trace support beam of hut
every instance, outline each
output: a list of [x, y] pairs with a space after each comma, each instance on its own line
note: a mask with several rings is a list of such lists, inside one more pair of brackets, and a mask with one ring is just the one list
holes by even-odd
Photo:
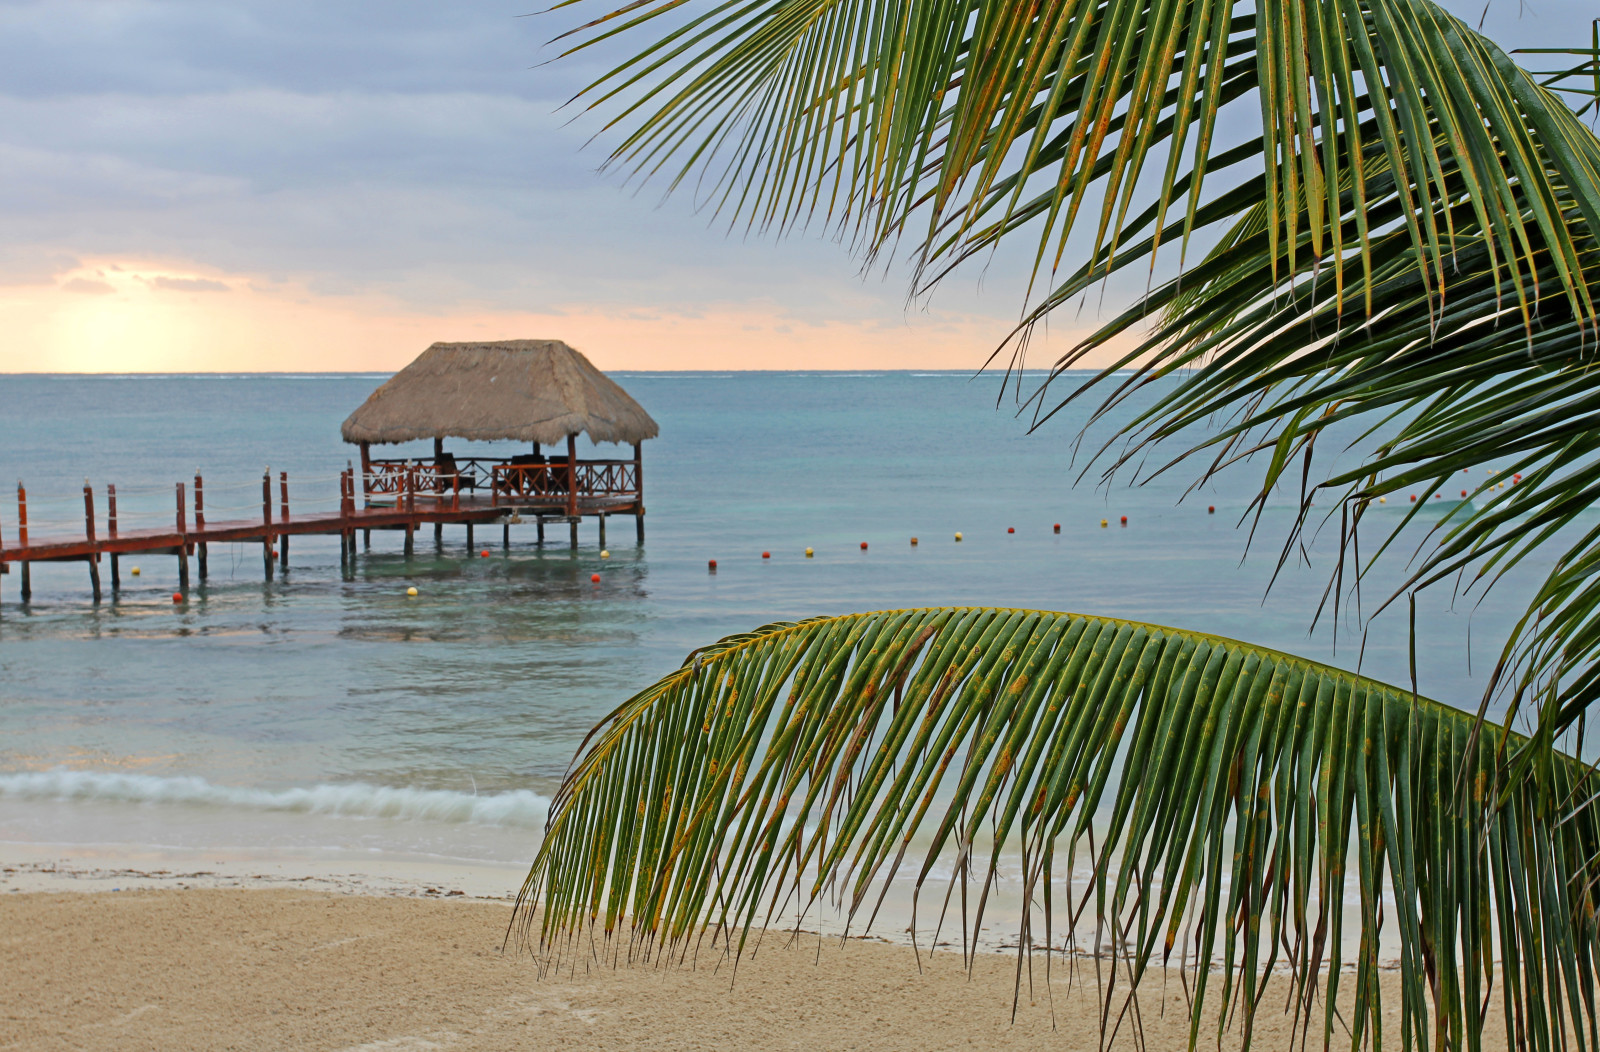
[[644, 524], [642, 454], [642, 443], [635, 441], [632, 445], [633, 453], [635, 508], [634, 514], [636, 529], [636, 541], [637, 545], [643, 545], [645, 539]]

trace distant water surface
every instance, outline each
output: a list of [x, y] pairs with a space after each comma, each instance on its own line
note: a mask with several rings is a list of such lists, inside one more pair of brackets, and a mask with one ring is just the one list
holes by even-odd
[[[1404, 614], [1384, 614], [1362, 644], [1359, 620], [1347, 616], [1334, 651], [1331, 616], [1306, 634], [1331, 565], [1325, 555], [1291, 565], [1265, 594], [1291, 497], [1269, 511], [1249, 559], [1238, 522], [1253, 475], [1248, 467], [1178, 502], [1193, 476], [1183, 468], [1143, 486], [1076, 484], [1073, 442], [1086, 410], [1067, 412], [1031, 436], [994, 379], [947, 373], [618, 373], [618, 379], [661, 423], [661, 439], [645, 444], [648, 543], [635, 547], [631, 519], [612, 520], [607, 561], [587, 520], [576, 553], [556, 528], [541, 551], [531, 524], [515, 527], [506, 552], [498, 528], [478, 530], [474, 552], [454, 526], [436, 550], [426, 530], [408, 564], [397, 534], [376, 534], [352, 581], [341, 579], [334, 538], [293, 538], [289, 573], [264, 583], [259, 546], [213, 546], [210, 581], [175, 609], [176, 560], [165, 556], [127, 557], [121, 593], [95, 608], [83, 564], [35, 567], [33, 603], [19, 605], [16, 575], [0, 577], [0, 841], [260, 845], [526, 861], [535, 846], [545, 804], [585, 731], [624, 698], [674, 667], [692, 647], [773, 620], [916, 604], [991, 604], [1110, 614], [1234, 636], [1407, 683]], [[211, 516], [259, 514], [261, 472], [290, 472], [292, 505], [306, 510], [336, 498], [336, 474], [356, 452], [339, 441], [338, 426], [382, 376], [0, 376], [0, 538], [15, 543], [14, 478], [27, 483], [35, 534], [82, 530], [82, 481], [116, 484], [124, 524], [170, 522], [173, 484], [203, 471]], [[1417, 679], [1424, 694], [1472, 706], [1525, 593], [1529, 569], [1480, 606], [1439, 593], [1421, 603]], [[1394, 577], [1367, 582], [1368, 608]], [[452, 441], [453, 452], [506, 452]]]

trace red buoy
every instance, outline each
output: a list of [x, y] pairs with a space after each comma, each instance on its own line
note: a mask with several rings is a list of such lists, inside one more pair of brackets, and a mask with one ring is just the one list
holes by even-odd
[[1120, 517], [1120, 521], [1121, 525], [1125, 526], [1128, 520], [1126, 515]]
[[1410, 495], [1410, 501], [1414, 503], [1417, 499], [1416, 495], [1412, 494], [1414, 495]]
[[864, 541], [860, 543], [860, 547], [863, 551], [868, 549], [868, 542]]
[[490, 557], [490, 553], [488, 549], [481, 550], [481, 557], [486, 558]]
[[595, 573], [590, 576], [591, 582], [598, 584], [601, 579], [600, 574]]
[[717, 568], [717, 563], [715, 559], [708, 560], [708, 568], [710, 572], [715, 572]]
[[770, 551], [763, 551], [761, 557], [764, 559], [770, 559]]
[[1007, 534], [1014, 534], [1015, 532], [1014, 527], [1008, 527]]
[[1442, 494], [1436, 494], [1436, 499], [1442, 499]]
[[177, 604], [183, 602], [183, 595], [176, 592], [172, 594], [172, 603]]
[[1055, 523], [1053, 528], [1053, 532], [1059, 534], [1061, 530], [1061, 523]]
[[1466, 490], [1462, 490], [1460, 495], [1464, 498], [1468, 496], [1468, 491]]
[[1214, 514], [1215, 510], [1215, 506], [1208, 506], [1208, 514]]

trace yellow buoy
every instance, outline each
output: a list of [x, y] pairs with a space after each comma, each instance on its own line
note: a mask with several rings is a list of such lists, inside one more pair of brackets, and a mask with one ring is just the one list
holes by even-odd
[[805, 556], [808, 558], [812, 558], [814, 555], [814, 549], [808, 546], [805, 550]]
[[141, 572], [139, 567], [136, 566], [131, 569], [131, 576], [139, 576]]
[[1102, 528], [1107, 528], [1108, 524], [1108, 520], [1102, 519], [1100, 524]]
[[963, 536], [961, 532], [956, 532], [954, 536], [955, 541], [959, 542], [963, 540]]
[[610, 559], [610, 552], [607, 550], [601, 550], [600, 557], [604, 559]]
[[408, 597], [414, 597], [418, 595], [418, 589], [413, 586], [408, 588], [406, 593]]
[[1386, 497], [1380, 496], [1379, 501], [1380, 499], [1380, 503], [1386, 503]]

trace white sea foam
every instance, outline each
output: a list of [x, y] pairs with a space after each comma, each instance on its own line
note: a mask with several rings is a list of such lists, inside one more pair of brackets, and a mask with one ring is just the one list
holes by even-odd
[[170, 777], [57, 769], [49, 771], [0, 774], [0, 799], [122, 802], [156, 806], [189, 806], [366, 818], [542, 829], [551, 800], [528, 789], [476, 795], [446, 790], [386, 787], [362, 783], [323, 784], [282, 789], [263, 789], [218, 785], [196, 776]]

